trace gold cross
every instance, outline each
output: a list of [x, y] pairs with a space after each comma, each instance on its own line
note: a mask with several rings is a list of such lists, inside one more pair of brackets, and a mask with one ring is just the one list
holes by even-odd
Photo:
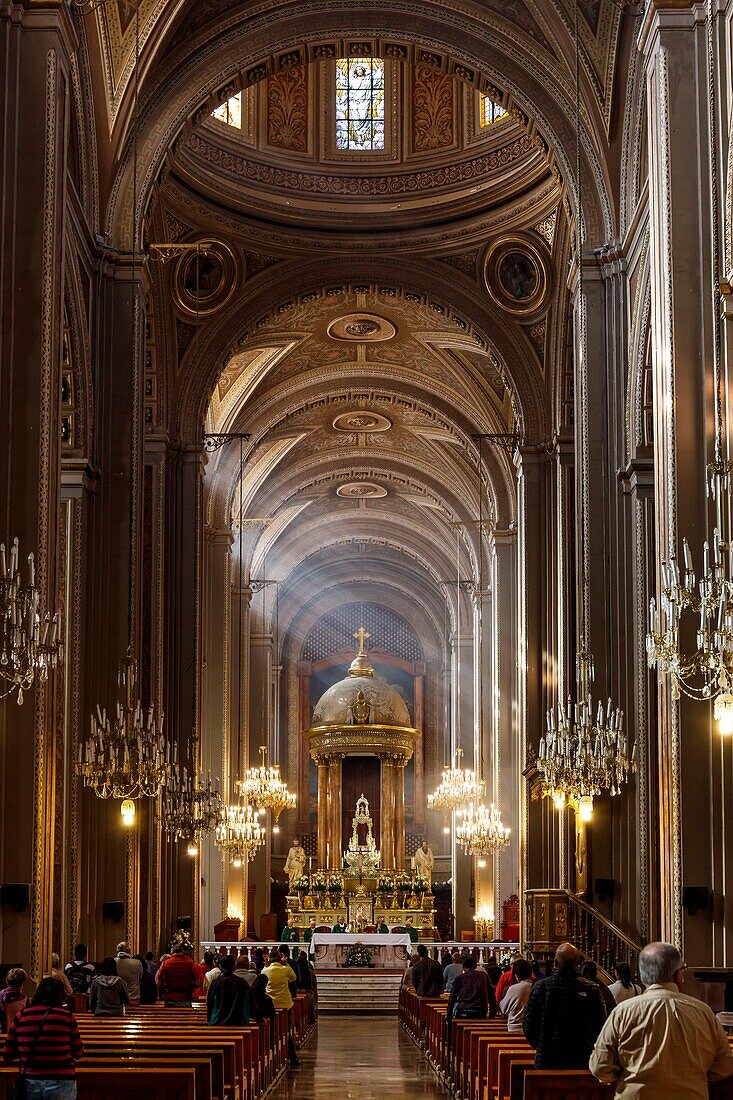
[[354, 634], [353, 637], [359, 640], [360, 648], [359, 655], [366, 655], [365, 644], [366, 639], [371, 638], [371, 636], [362, 625]]

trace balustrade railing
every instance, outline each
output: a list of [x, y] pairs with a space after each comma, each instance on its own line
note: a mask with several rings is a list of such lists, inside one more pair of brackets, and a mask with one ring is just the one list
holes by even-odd
[[642, 948], [611, 921], [578, 896], [567, 890], [531, 890], [525, 892], [526, 920], [526, 941], [529, 949], [540, 954], [550, 954], [562, 942], [566, 940], [574, 944], [585, 957], [594, 961], [605, 976], [612, 979], [615, 965], [620, 962], [628, 962], [634, 976], [638, 976], [638, 957]]
[[[455, 949], [475, 954], [479, 965], [484, 965], [489, 962], [492, 956], [499, 962], [506, 955], [518, 950], [519, 945], [516, 941], [474, 942], [448, 941], [441, 942], [419, 940], [428, 950], [429, 955], [439, 962], [444, 952], [449, 953]], [[234, 949], [238, 955], [242, 949], [252, 958], [256, 949], [266, 948], [271, 951], [282, 946], [295, 947], [305, 951], [309, 946], [306, 942], [284, 944], [280, 941], [240, 941], [236, 942], [202, 941], [200, 945], [202, 951], [218, 952]], [[390, 934], [384, 934], [384, 946], [390, 946]], [[413, 950], [417, 949], [417, 943], [413, 943]], [[350, 934], [347, 941], [351, 940]]]

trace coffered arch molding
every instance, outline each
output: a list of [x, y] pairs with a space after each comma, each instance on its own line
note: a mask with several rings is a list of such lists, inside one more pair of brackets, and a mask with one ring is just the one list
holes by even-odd
[[[171, 149], [186, 126], [205, 115], [241, 85], [243, 71], [250, 83], [268, 76], [273, 58], [301, 53], [331, 38], [390, 44], [410, 51], [416, 46], [447, 60], [451, 72], [458, 66], [507, 91], [528, 117], [535, 120], [566, 181], [574, 179], [575, 144], [573, 79], [570, 64], [560, 64], [531, 44], [531, 40], [485, 10], [440, 6], [426, 10], [426, 3], [390, 0], [371, 13], [353, 7], [349, 0], [303, 0], [276, 8], [271, 2], [223, 21], [218, 39], [191, 43], [162, 62], [143, 87], [138, 144], [139, 189], [138, 225]], [[584, 218], [590, 246], [599, 246], [615, 236], [617, 217], [613, 208], [610, 175], [605, 159], [597, 150], [604, 149], [603, 124], [594, 107], [594, 94], [586, 78], [582, 91], [585, 120], [582, 133], [585, 181]], [[128, 131], [107, 208], [106, 230], [113, 242], [129, 241], [132, 191], [132, 142]]]
[[236, 305], [199, 340], [195, 361], [190, 355], [181, 372], [177, 415], [171, 427], [182, 439], [197, 438], [218, 376], [234, 350], [244, 343], [244, 333], [261, 318], [302, 294], [320, 292], [324, 286], [370, 284], [393, 286], [403, 292], [427, 295], [447, 310], [446, 317], [456, 316], [467, 325], [486, 351], [493, 350], [500, 371], [512, 397], [515, 415], [526, 439], [533, 442], [548, 438], [551, 433], [551, 412], [537, 363], [526, 336], [515, 323], [501, 317], [474, 282], [451, 269], [449, 283], [447, 273], [430, 264], [411, 258], [409, 262], [395, 258], [360, 259], [355, 270], [353, 258], [332, 257], [278, 270], [277, 278], [264, 272], [246, 286]]

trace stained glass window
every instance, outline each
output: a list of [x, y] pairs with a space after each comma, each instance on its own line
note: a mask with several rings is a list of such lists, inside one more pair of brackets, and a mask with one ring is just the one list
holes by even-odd
[[354, 151], [385, 150], [385, 94], [384, 64], [382, 60], [375, 57], [339, 59], [336, 64], [336, 149]]
[[240, 92], [238, 94], [225, 101], [212, 112], [212, 117], [226, 124], [236, 128], [241, 129], [242, 121], [242, 97]]
[[487, 126], [508, 114], [507, 110], [501, 103], [496, 101], [488, 95], [482, 95], [480, 98], [480, 124], [482, 128]]

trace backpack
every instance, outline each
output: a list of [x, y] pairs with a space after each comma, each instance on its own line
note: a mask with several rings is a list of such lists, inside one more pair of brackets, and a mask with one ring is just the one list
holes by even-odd
[[89, 989], [91, 977], [90, 972], [86, 969], [87, 963], [73, 960], [66, 969], [66, 974], [74, 994], [86, 994]]

